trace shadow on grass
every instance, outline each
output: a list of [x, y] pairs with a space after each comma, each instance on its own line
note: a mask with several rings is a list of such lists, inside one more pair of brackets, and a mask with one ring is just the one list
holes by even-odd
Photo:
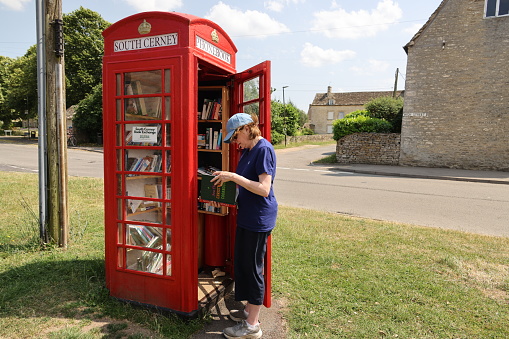
[[41, 319], [58, 318], [72, 326], [76, 326], [76, 320], [83, 319], [93, 321], [99, 320], [101, 332], [111, 334], [112, 328], [111, 324], [120, 321], [128, 321], [131, 333], [135, 327], [135, 333], [142, 333], [151, 330], [151, 336], [157, 334], [172, 338], [186, 338], [203, 325], [201, 320], [193, 321], [186, 321], [173, 314], [165, 314], [119, 301], [109, 296], [109, 292], [105, 286], [105, 275], [104, 260], [100, 259], [60, 258], [70, 254], [56, 251], [47, 251], [11, 255], [11, 253], [25, 250], [24, 246], [14, 246], [2, 245], [1, 250], [8, 250], [9, 257], [19, 257], [22, 261], [24, 257], [32, 258], [32, 262], [25, 264], [16, 265], [0, 274], [0, 318], [12, 328], [19, 326], [40, 326]]

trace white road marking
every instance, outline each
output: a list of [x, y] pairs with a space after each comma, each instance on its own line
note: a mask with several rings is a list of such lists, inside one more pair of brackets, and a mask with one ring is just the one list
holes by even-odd
[[354, 175], [356, 174], [351, 172], [337, 171], [326, 170], [310, 169], [293, 168], [283, 167], [275, 167], [279, 170], [285, 170], [304, 171], [317, 172], [322, 173], [337, 174], [346, 175], [344, 174], [350, 175]]

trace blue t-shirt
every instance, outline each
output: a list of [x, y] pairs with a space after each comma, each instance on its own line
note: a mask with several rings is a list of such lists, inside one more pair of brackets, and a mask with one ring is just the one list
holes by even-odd
[[273, 190], [273, 183], [276, 172], [276, 158], [273, 146], [266, 139], [262, 138], [258, 142], [251, 150], [244, 149], [237, 168], [236, 173], [250, 180], [259, 181], [259, 175], [266, 173], [272, 176], [271, 190], [267, 198], [253, 193], [238, 185], [239, 190], [237, 200], [238, 207], [237, 226], [256, 232], [267, 232], [272, 230], [275, 226], [278, 209], [278, 205]]

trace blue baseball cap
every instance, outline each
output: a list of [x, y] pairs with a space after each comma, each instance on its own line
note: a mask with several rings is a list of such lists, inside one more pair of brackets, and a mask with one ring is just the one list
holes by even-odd
[[231, 138], [237, 129], [240, 127], [254, 122], [250, 115], [245, 113], [237, 113], [231, 117], [230, 118], [227, 123], [226, 130], [227, 128], [227, 133], [223, 141], [225, 143], [229, 143], [231, 142]]

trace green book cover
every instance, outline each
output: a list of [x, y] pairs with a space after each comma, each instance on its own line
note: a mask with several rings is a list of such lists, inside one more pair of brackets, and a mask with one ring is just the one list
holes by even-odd
[[236, 206], [236, 184], [231, 181], [225, 183], [220, 187], [214, 185], [214, 183], [210, 182], [214, 177], [209, 175], [201, 175], [202, 178], [201, 183], [200, 194], [201, 200], [208, 201], [214, 201], [218, 202], [223, 205], [228, 206]]

